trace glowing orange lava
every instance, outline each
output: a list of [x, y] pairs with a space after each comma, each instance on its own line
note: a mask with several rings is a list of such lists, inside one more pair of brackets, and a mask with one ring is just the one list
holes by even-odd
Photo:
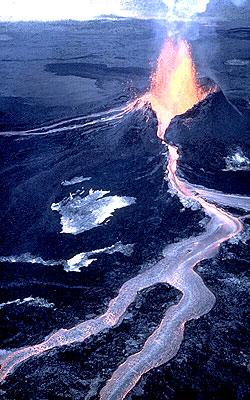
[[196, 80], [196, 71], [191, 56], [190, 49], [186, 41], [182, 41], [176, 45], [171, 40], [167, 40], [162, 50], [158, 60], [156, 72], [152, 76], [151, 86], [150, 90], [146, 95], [141, 98], [144, 102], [148, 101], [151, 105], [157, 116], [158, 124], [158, 137], [164, 139], [164, 134], [172, 118], [177, 115], [182, 114], [192, 107], [207, 96], [207, 92], [198, 87]]

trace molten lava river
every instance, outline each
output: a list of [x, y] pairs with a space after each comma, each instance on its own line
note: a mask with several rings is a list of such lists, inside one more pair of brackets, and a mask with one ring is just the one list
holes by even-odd
[[[167, 246], [163, 252], [163, 258], [147, 270], [126, 282], [121, 287], [117, 296], [111, 300], [105, 313], [93, 319], [87, 320], [70, 329], [60, 329], [38, 344], [8, 352], [3, 359], [0, 375], [1, 382], [20, 364], [26, 360], [56, 347], [82, 342], [90, 336], [97, 334], [105, 329], [114, 327], [136, 297], [139, 291], [159, 283], [167, 283], [181, 291], [182, 297], [178, 304], [170, 306], [167, 310], [159, 326], [147, 340], [140, 351], [128, 357], [124, 363], [120, 365], [100, 392], [100, 399], [124, 399], [139, 380], [143, 374], [173, 358], [177, 353], [182, 342], [185, 323], [190, 320], [197, 319], [211, 310], [215, 303], [215, 297], [205, 285], [200, 276], [194, 271], [194, 267], [202, 260], [212, 257], [217, 253], [221, 243], [238, 234], [244, 227], [239, 219], [219, 208], [214, 204], [220, 204], [250, 211], [250, 198], [233, 195], [226, 195], [190, 184], [177, 176], [178, 148], [168, 145], [163, 141], [165, 132], [172, 118], [177, 114], [181, 114], [206, 97], [206, 93], [197, 86], [195, 72], [187, 42], [182, 41], [176, 46], [170, 39], [165, 45], [160, 55], [156, 71], [152, 78], [151, 87], [148, 93], [130, 104], [118, 109], [94, 115], [97, 119], [89, 123], [91, 129], [99, 118], [105, 121], [119, 119], [136, 108], [141, 108], [144, 104], [149, 103], [156, 114], [158, 122], [158, 135], [164, 145], [168, 148], [169, 160], [167, 169], [169, 185], [182, 201], [186, 199], [199, 203], [209, 217], [209, 221], [204, 232], [198, 236], [189, 238]], [[34, 132], [44, 134], [65, 129], [56, 124], [31, 131], [24, 131], [23, 135], [28, 135]]]

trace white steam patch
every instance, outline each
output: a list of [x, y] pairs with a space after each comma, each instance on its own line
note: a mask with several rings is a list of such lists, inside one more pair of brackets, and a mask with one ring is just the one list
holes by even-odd
[[[0, 256], [0, 262], [17, 263], [40, 264], [46, 266], [58, 266], [63, 265], [65, 272], [80, 272], [80, 269], [84, 267], [88, 267], [92, 262], [97, 260], [93, 256], [97, 254], [103, 254], [101, 253], [112, 254], [118, 251], [128, 257], [132, 255], [134, 247], [134, 244], [123, 244], [120, 241], [109, 247], [94, 250], [87, 252], [83, 252], [76, 255], [70, 259], [66, 260], [57, 260], [59, 261], [51, 260], [45, 260], [38, 256], [33, 256], [29, 253], [25, 253], [21, 255], [17, 256]], [[23, 300], [27, 301], [32, 298], [28, 298]]]
[[84, 182], [84, 181], [88, 181], [91, 180], [91, 177], [85, 177], [81, 176], [79, 177], [75, 177], [70, 180], [66, 180], [61, 183], [62, 186], [69, 186]]
[[94, 228], [101, 224], [114, 214], [112, 213], [117, 209], [123, 208], [135, 203], [136, 198], [130, 197], [111, 196], [103, 197], [110, 192], [108, 191], [97, 190], [97, 191], [90, 190], [88, 195], [84, 197], [80, 196], [85, 192], [76, 192], [76, 194], [70, 194], [70, 197], [64, 199], [60, 202], [51, 204], [51, 210], [58, 211], [61, 216], [62, 233], [69, 233], [75, 235]]
[[249, 65], [250, 61], [249, 60], [239, 59], [230, 59], [232, 60], [228, 60], [224, 63], [227, 65], [234, 66], [245, 66]]
[[233, 171], [242, 170], [249, 170], [250, 168], [250, 161], [243, 153], [241, 149], [237, 149], [239, 150], [233, 154], [226, 157], [225, 159], [226, 165], [226, 169], [225, 167], [224, 171], [228, 171], [233, 170]]
[[80, 272], [80, 268], [84, 267], [88, 267], [93, 261], [96, 261], [96, 259], [94, 258], [89, 259], [89, 253], [87, 253], [83, 252], [76, 255], [72, 258], [68, 260], [64, 269], [68, 272]]
[[42, 258], [38, 256], [36, 257], [33, 256], [29, 253], [23, 253], [25, 254], [14, 256], [1, 256], [0, 258], [0, 262], [2, 263], [6, 262], [11, 263], [24, 263], [39, 264], [47, 266], [55, 266], [59, 264], [59, 262], [57, 261], [50, 260], [46, 261]]
[[168, 15], [171, 17], [189, 18], [199, 13], [201, 13], [205, 12], [208, 4], [210, 0], [164, 0], [163, 2], [165, 3], [168, 8]]
[[118, 242], [113, 245], [109, 247], [101, 249], [94, 250], [90, 252], [86, 252], [80, 253], [75, 256], [67, 261], [67, 264], [64, 269], [69, 272], [80, 272], [81, 267], [86, 267], [90, 265], [93, 261], [97, 261], [96, 260], [95, 258], [88, 258], [91, 256], [102, 253], [111, 254], [118, 252], [122, 253], [127, 256], [131, 256], [134, 246], [135, 245], [131, 244], [124, 245], [120, 242]]
[[8, 35], [4, 34], [0, 34], [0, 42], [5, 42], [11, 40], [11, 37]]
[[6, 302], [7, 303], [1, 303], [0, 305], [0, 309], [4, 308], [4, 307], [12, 304], [21, 305], [25, 303], [27, 303], [30, 305], [39, 307], [52, 308], [54, 307], [54, 303], [50, 303], [46, 300], [42, 298], [38, 297], [34, 298], [31, 296], [26, 298], [25, 298], [22, 300], [18, 299]]

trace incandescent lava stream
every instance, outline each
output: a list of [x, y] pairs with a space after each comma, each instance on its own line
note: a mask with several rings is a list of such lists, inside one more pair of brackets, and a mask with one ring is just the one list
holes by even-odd
[[185, 182], [180, 180], [176, 175], [177, 161], [178, 157], [177, 148], [168, 145], [169, 155], [168, 176], [171, 186], [180, 197], [186, 197], [199, 203], [211, 219], [202, 235], [188, 239], [166, 247], [163, 253], [165, 258], [148, 271], [152, 275], [158, 275], [161, 283], [165, 282], [180, 290], [184, 294], [178, 304], [170, 307], [167, 311], [159, 327], [147, 340], [142, 350], [131, 356], [122, 364], [118, 368], [101, 392], [101, 399], [107, 399], [112, 400], [125, 398], [127, 394], [135, 385], [144, 373], [167, 362], [177, 354], [183, 338], [184, 326], [188, 320], [197, 319], [210, 311], [215, 302], [215, 297], [205, 285], [201, 278], [193, 269], [197, 263], [205, 259], [215, 256], [221, 243], [238, 234], [242, 229], [242, 224], [238, 219], [193, 194], [192, 185], [188, 184], [188, 189]]
[[[101, 391], [99, 396], [103, 400], [115, 400], [124, 399], [128, 393], [136, 384], [144, 373], [166, 362], [174, 357], [178, 351], [182, 341], [185, 323], [192, 319], [197, 319], [210, 311], [215, 302], [215, 297], [205, 285], [200, 276], [194, 271], [194, 267], [202, 260], [212, 257], [216, 254], [221, 243], [238, 234], [243, 228], [241, 221], [208, 201], [237, 208], [239, 197], [226, 195], [193, 185], [178, 178], [177, 173], [178, 148], [168, 145], [169, 159], [167, 170], [169, 185], [181, 199], [198, 203], [210, 218], [205, 230], [201, 235], [189, 238], [167, 246], [163, 251], [163, 258], [147, 270], [124, 283], [117, 296], [110, 302], [106, 312], [101, 316], [81, 323], [70, 329], [61, 329], [53, 334], [41, 343], [9, 352], [3, 360], [0, 375], [1, 382], [23, 361], [56, 347], [83, 341], [91, 335], [95, 335], [105, 329], [114, 327], [141, 290], [159, 283], [168, 283], [182, 292], [182, 297], [179, 303], [168, 308], [159, 326], [147, 340], [139, 352], [128, 357], [126, 361], [118, 367]], [[150, 103], [157, 116], [158, 122], [158, 136], [163, 140], [165, 131], [174, 115], [183, 113], [207, 95], [196, 85], [195, 72], [188, 46], [185, 41], [176, 46], [171, 41], [167, 41], [160, 56], [156, 72], [152, 78], [151, 90], [139, 99], [140, 104]], [[240, 209], [249, 210], [249, 198], [241, 196]]]

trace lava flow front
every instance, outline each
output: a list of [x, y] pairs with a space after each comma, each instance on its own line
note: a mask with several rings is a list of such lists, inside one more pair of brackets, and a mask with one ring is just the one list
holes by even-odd
[[156, 72], [152, 75], [150, 92], [142, 97], [142, 101], [149, 102], [157, 115], [158, 125], [158, 137], [163, 138], [166, 130], [172, 118], [177, 115], [185, 113], [185, 112], [207, 96], [207, 91], [203, 90], [197, 85], [195, 68], [192, 61], [190, 49], [186, 41], [182, 41], [175, 45], [172, 40], [167, 40], [162, 50], [158, 60]]
[[[221, 243], [240, 232], [243, 228], [240, 220], [212, 204], [208, 203], [205, 199], [237, 208], [237, 195], [225, 196], [204, 188], [200, 188], [198, 193], [196, 187], [178, 178], [176, 174], [178, 154], [176, 147], [168, 146], [169, 153], [168, 174], [169, 184], [179, 197], [188, 199], [198, 203], [210, 218], [205, 230], [200, 236], [189, 238], [165, 247], [163, 251], [164, 257], [153, 266], [124, 283], [116, 297], [112, 299], [105, 313], [95, 318], [81, 323], [69, 329], [60, 329], [42, 342], [32, 346], [19, 349], [8, 353], [3, 357], [0, 377], [1, 381], [22, 362], [30, 358], [53, 348], [83, 341], [90, 336], [95, 335], [104, 330], [115, 326], [135, 299], [139, 291], [159, 283], [168, 283], [182, 292], [182, 297], [179, 303], [167, 309], [160, 325], [147, 340], [144, 346], [139, 352], [128, 357], [126, 361], [118, 367], [100, 393], [101, 399], [117, 400], [125, 398], [127, 394], [136, 384], [144, 373], [155, 367], [165, 363], [176, 355], [182, 342], [185, 323], [192, 319], [196, 319], [210, 311], [215, 302], [215, 297], [205, 285], [201, 278], [194, 270], [195, 265], [201, 261], [216, 254]], [[166, 127], [175, 115], [184, 112], [206, 96], [197, 86], [194, 69], [188, 46], [184, 41], [176, 46], [169, 40], [164, 47], [159, 59], [157, 70], [153, 77], [150, 91], [140, 99], [139, 106], [144, 102], [150, 102], [158, 118], [158, 136], [163, 139]], [[250, 210], [248, 198], [240, 203], [242, 209]]]

